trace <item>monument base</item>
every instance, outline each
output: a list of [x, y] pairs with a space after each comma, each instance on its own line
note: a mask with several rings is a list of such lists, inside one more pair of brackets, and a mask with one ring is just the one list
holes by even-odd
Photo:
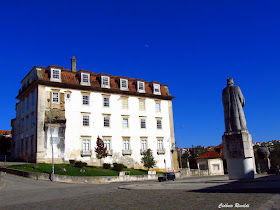
[[240, 159], [236, 159], [236, 158], [234, 159], [227, 159], [228, 175], [230, 180], [235, 179], [253, 179], [255, 174], [254, 167], [253, 158]]
[[224, 155], [226, 159], [227, 163], [227, 167], [229, 176], [229, 179], [252, 179], [254, 178], [255, 170], [255, 162], [251, 135], [246, 131], [243, 131], [239, 132], [226, 132], [223, 136], [223, 141]]

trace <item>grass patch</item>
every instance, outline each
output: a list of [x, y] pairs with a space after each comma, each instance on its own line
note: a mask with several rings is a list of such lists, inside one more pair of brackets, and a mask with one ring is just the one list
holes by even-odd
[[[72, 164], [56, 164], [54, 165], [55, 169], [55, 174], [73, 176], [118, 176], [119, 174], [120, 173], [111, 169], [104, 169], [103, 167], [99, 167], [87, 166], [82, 168], [86, 171], [84, 173], [80, 172], [81, 168], [74, 167]], [[39, 173], [44, 173], [51, 174], [52, 170], [52, 165], [50, 164], [40, 163], [38, 164], [14, 165], [7, 168], [9, 168], [16, 169], [22, 171], [32, 172]], [[123, 171], [130, 171], [130, 175], [146, 175], [148, 174], [147, 170], [143, 170], [124, 168]], [[65, 171], [60, 171], [60, 168], [64, 168], [67, 170]], [[35, 165], [40, 167], [34, 168]]]

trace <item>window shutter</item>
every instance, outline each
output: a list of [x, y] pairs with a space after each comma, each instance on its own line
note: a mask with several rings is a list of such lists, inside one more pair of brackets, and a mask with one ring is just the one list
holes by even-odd
[[60, 93], [60, 106], [61, 110], [64, 110], [65, 109], [64, 104], [65, 104], [64, 99], [64, 93]]

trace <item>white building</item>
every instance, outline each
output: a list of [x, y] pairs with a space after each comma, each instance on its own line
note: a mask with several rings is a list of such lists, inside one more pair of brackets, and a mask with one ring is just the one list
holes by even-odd
[[76, 60], [73, 56], [71, 70], [56, 66], [41, 67], [35, 66], [21, 82], [23, 86], [16, 98], [20, 100], [16, 105], [16, 118], [12, 120], [13, 144], [13, 154], [15, 158], [26, 156], [36, 162], [44, 162], [51, 163], [52, 153], [51, 136], [53, 141], [55, 163], [67, 163], [71, 160], [80, 160], [86, 162], [90, 165], [98, 165], [100, 161], [96, 158], [95, 150], [97, 137], [102, 138], [109, 152], [108, 157], [104, 158], [101, 162], [111, 163], [123, 163], [129, 167], [142, 168], [141, 158], [144, 150], [151, 148], [157, 164], [156, 169], [163, 170], [178, 170], [177, 155], [175, 149], [172, 103], [173, 98], [169, 93], [168, 87], [157, 82], [148, 82], [144, 80], [113, 76], [106, 74], [98, 74], [83, 70], [76, 71]]

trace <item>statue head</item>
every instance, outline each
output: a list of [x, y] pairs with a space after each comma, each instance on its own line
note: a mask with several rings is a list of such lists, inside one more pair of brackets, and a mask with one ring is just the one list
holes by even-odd
[[227, 86], [233, 86], [234, 84], [233, 78], [228, 78], [227, 81]]

